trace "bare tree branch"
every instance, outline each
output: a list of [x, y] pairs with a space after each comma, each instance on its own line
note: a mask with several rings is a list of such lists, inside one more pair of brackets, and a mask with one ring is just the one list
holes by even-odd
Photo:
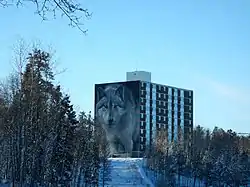
[[70, 21], [69, 25], [75, 27], [80, 30], [83, 34], [87, 34], [87, 29], [83, 29], [83, 23], [84, 19], [90, 19], [92, 15], [93, 14], [88, 11], [88, 9], [84, 9], [77, 1], [78, 0], [0, 0], [0, 6], [5, 7], [7, 7], [11, 5], [15, 5], [18, 7], [25, 4], [25, 2], [29, 2], [35, 5], [35, 13], [39, 15], [42, 19], [43, 20], [47, 20], [47, 17], [51, 16], [52, 13], [52, 17], [56, 18], [56, 15], [61, 14], [61, 16], [66, 16], [69, 21]]

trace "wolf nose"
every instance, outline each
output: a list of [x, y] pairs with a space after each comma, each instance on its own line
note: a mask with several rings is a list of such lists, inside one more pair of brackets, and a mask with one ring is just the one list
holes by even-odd
[[113, 123], [113, 119], [111, 117], [109, 120], [109, 124], [112, 124]]

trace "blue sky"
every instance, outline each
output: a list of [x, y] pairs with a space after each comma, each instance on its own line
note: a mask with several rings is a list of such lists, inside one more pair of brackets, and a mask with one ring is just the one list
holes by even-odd
[[11, 61], [13, 57], [13, 47], [21, 37], [28, 43], [39, 40], [45, 48], [50, 45], [56, 50], [55, 59], [59, 69], [67, 68], [66, 72], [56, 77], [63, 86], [65, 91], [71, 95], [72, 102], [76, 105], [78, 110], [93, 111], [93, 98], [94, 84], [103, 82], [120, 81], [125, 80], [126, 71], [131, 71], [136, 69], [150, 71], [152, 75], [152, 81], [155, 82], [194, 90], [195, 96], [195, 123], [207, 127], [212, 128], [216, 125], [226, 129], [230, 128], [239, 132], [250, 132], [250, 10], [250, 1], [246, 0], [212, 0], [166, 1], [162, 0], [150, 1], [139, 0], [135, 1], [101, 0], [88, 0], [83, 2], [84, 6], [90, 9], [93, 13], [92, 19], [85, 22], [85, 26], [89, 29], [87, 37], [83, 35], [76, 29], [68, 26], [68, 20], [63, 18], [42, 22], [40, 17], [34, 14], [34, 6], [28, 5], [18, 9], [14, 7], [1, 9], [0, 14], [1, 29], [0, 34], [0, 61], [1, 65], [0, 74], [1, 79], [12, 70]]

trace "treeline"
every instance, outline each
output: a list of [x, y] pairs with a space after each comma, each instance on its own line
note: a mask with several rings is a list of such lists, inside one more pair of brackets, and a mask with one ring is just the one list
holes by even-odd
[[[54, 74], [51, 67], [51, 55], [44, 51], [37, 49], [33, 49], [27, 57], [25, 68], [19, 72], [13, 74], [7, 80], [1, 84], [0, 91], [0, 181], [17, 186], [61, 186], [65, 187], [72, 186], [97, 186], [100, 179], [101, 178], [103, 185], [108, 177], [106, 170], [108, 167], [108, 147], [105, 139], [100, 138], [103, 131], [97, 125], [91, 117], [83, 112], [77, 117], [70, 100], [70, 97], [62, 92], [61, 85], [54, 85]], [[99, 170], [102, 165], [105, 166], [101, 176]]]
[[228, 186], [235, 187], [244, 186], [248, 186], [250, 181], [250, 136], [240, 136], [231, 130], [225, 131], [217, 127], [216, 126], [212, 132], [197, 125], [193, 132], [193, 141], [191, 151], [184, 148], [182, 143], [175, 144], [166, 142], [166, 136], [167, 132], [163, 131], [159, 134], [153, 148], [147, 156], [148, 157], [146, 165], [147, 174], [151, 173], [150, 178], [155, 179], [156, 186], [197, 186], [195, 185], [204, 186], [211, 186], [215, 187]]

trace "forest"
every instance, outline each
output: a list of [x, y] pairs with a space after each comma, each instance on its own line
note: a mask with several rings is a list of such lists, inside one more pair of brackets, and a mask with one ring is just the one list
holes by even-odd
[[[2, 183], [10, 183], [14, 186], [83, 186], [97, 186], [100, 175], [103, 174], [103, 179], [105, 179], [105, 167], [108, 166], [108, 148], [105, 139], [100, 139], [102, 131], [88, 113], [81, 112], [78, 117], [70, 101], [70, 97], [62, 92], [61, 85], [54, 85], [54, 74], [51, 67], [52, 57], [49, 53], [38, 49], [33, 49], [26, 57], [22, 56], [18, 56], [18, 70], [2, 81], [0, 88], [0, 175]], [[102, 165], [105, 166], [102, 172], [99, 170]]]
[[[70, 100], [70, 96], [63, 93], [61, 84], [55, 84], [55, 74], [51, 65], [53, 60], [51, 54], [35, 47], [27, 56], [17, 56], [16, 71], [1, 81], [0, 90], [0, 178], [2, 183], [10, 183], [14, 186], [62, 186], [66, 187], [95, 186], [101, 183], [103, 187], [106, 180], [109, 180], [109, 147], [104, 135], [103, 129], [95, 122], [90, 113], [81, 112], [77, 114]], [[246, 186], [249, 181], [250, 171], [250, 136], [240, 136], [231, 130], [226, 131], [217, 127], [211, 131], [200, 126], [194, 128], [191, 150], [183, 147], [183, 142], [175, 143], [167, 143], [167, 134], [164, 130], [159, 132], [152, 148], [147, 152], [144, 167], [151, 179], [155, 181], [156, 186], [181, 186], [181, 178], [184, 176], [192, 181], [192, 185], [196, 186], [196, 181], [203, 181], [204, 186], [219, 186], [223, 185], [234, 186]]]
[[144, 168], [147, 172], [149, 178], [155, 182], [156, 186], [204, 186], [208, 187], [209, 186], [217, 187], [226, 186], [230, 187], [249, 186], [250, 176], [250, 135], [247, 136], [239, 135], [231, 130], [226, 131], [220, 128], [216, 127], [211, 131], [198, 125], [193, 130], [193, 139], [191, 149], [186, 149], [183, 142], [173, 143], [168, 143], [165, 137], [167, 135], [167, 131], [163, 130], [159, 132], [153, 147], [147, 154], [147, 160], [145, 161]]

